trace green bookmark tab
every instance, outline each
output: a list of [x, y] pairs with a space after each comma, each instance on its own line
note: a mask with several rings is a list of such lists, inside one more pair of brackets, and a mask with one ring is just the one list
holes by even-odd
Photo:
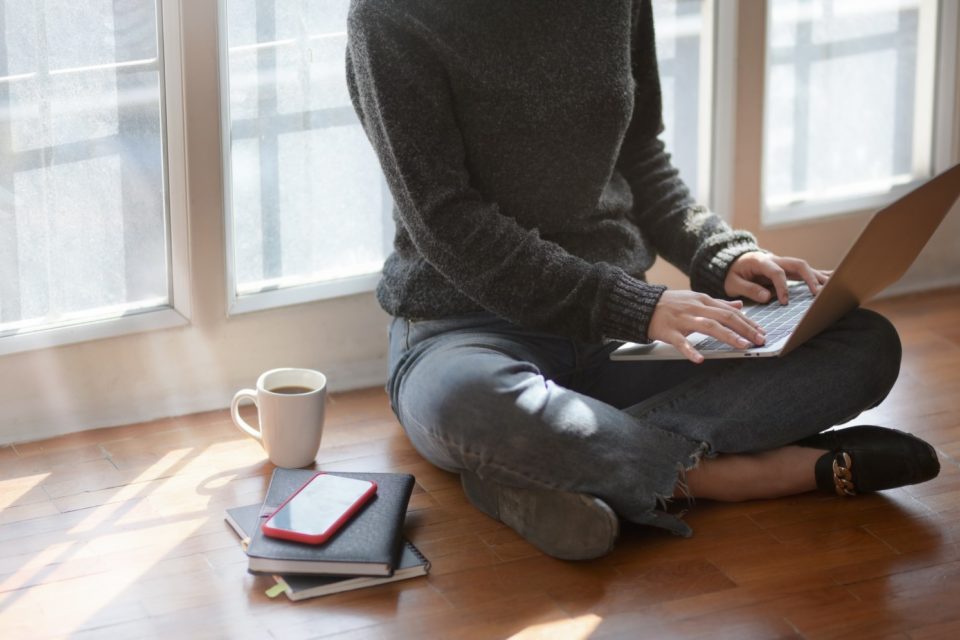
[[265, 592], [266, 596], [270, 598], [274, 598], [286, 591], [286, 585], [281, 583], [277, 583]]

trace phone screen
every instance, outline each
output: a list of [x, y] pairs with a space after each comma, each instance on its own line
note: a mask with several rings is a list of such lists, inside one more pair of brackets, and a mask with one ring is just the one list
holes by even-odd
[[372, 482], [322, 474], [316, 476], [289, 501], [270, 517], [266, 526], [315, 536], [327, 532], [352, 507], [371, 493]]

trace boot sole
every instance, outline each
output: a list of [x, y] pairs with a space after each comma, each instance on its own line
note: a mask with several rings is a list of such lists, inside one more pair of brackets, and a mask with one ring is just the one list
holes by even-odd
[[603, 556], [612, 551], [619, 532], [619, 522], [613, 510], [603, 500], [581, 493], [519, 488], [483, 480], [469, 472], [461, 472], [461, 482], [465, 494], [471, 503], [487, 515], [504, 523], [547, 555], [564, 560], [588, 560]]

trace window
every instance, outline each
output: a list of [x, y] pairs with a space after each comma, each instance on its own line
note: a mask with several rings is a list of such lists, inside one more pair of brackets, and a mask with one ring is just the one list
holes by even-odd
[[936, 3], [923, 0], [769, 0], [767, 20], [767, 63], [763, 173], [764, 202], [768, 220], [791, 218], [791, 208], [818, 203], [844, 201], [857, 196], [888, 193], [896, 187], [930, 175], [933, 103], [933, 76], [936, 39], [935, 18]]
[[159, 7], [151, 0], [118, 3], [111, 0], [91, 0], [81, 3], [59, 0], [24, 0], [0, 3], [0, 338], [168, 307], [171, 303], [169, 223], [165, 169], [162, 51], [158, 33]]
[[345, 80], [346, 16], [349, 0], [308, 3], [265, 0], [225, 0], [224, 72], [226, 196], [229, 224], [232, 311], [242, 311], [372, 289], [392, 242], [391, 201], [379, 165], [351, 106]]

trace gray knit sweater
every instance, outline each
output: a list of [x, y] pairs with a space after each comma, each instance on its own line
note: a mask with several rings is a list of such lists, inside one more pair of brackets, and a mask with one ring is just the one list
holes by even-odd
[[694, 204], [657, 136], [663, 125], [650, 0], [353, 0], [348, 21], [347, 78], [352, 101], [381, 164], [395, 201], [396, 239], [377, 292], [380, 303], [389, 314], [410, 318], [435, 318], [487, 310], [517, 324], [589, 342], [611, 339], [647, 341], [647, 326], [664, 287], [646, 283], [643, 276], [659, 253], [690, 276], [692, 288], [720, 296], [726, 271], [736, 257], [757, 247], [749, 233], [732, 231], [719, 217]]

